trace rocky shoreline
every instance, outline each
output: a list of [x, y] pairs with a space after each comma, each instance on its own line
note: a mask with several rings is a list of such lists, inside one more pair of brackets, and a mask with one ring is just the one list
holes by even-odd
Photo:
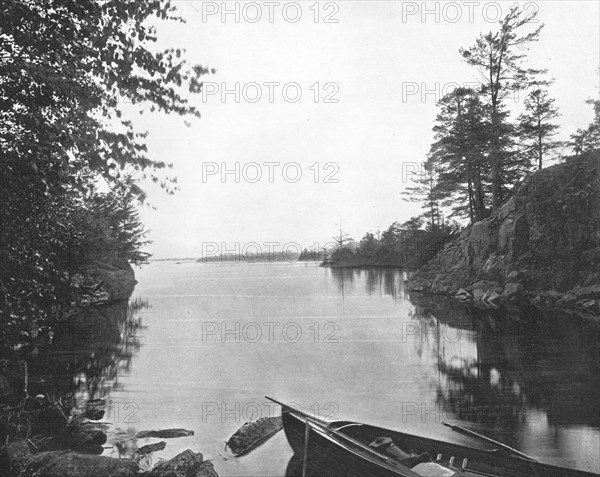
[[323, 262], [319, 265], [322, 267], [337, 269], [360, 269], [364, 268], [385, 269], [392, 269], [396, 270], [406, 268], [400, 264], [394, 264], [364, 261], [357, 262], [345, 261], [341, 261], [339, 262]]
[[143, 471], [136, 459], [116, 458], [75, 452], [71, 450], [45, 451], [32, 453], [29, 444], [24, 440], [19, 440], [3, 446], [0, 452], [0, 465], [5, 472], [5, 477], [98, 477], [102, 476], [113, 477], [218, 477], [211, 460], [204, 460], [203, 454], [188, 449], [169, 460], [158, 463], [154, 468], [148, 471]]
[[[176, 428], [138, 431], [134, 436], [129, 428], [126, 441], [112, 438], [108, 443], [118, 451], [118, 457], [103, 456], [108, 437], [106, 432], [110, 425], [99, 421], [104, 417], [107, 404], [104, 399], [96, 399], [79, 408], [72, 408], [68, 418], [60, 406], [53, 405], [42, 396], [37, 396], [29, 406], [30, 410], [36, 407], [46, 413], [46, 419], [50, 413], [58, 418], [54, 435], [34, 442], [27, 437], [13, 440], [0, 448], [0, 467], [5, 477], [126, 477], [130, 476], [147, 477], [218, 477], [211, 460], [205, 460], [203, 454], [188, 449], [168, 460], [161, 460], [153, 464], [153, 453], [164, 450], [168, 444], [163, 440], [137, 447], [137, 439], [173, 439], [194, 436], [194, 431], [181, 428]], [[232, 456], [239, 457], [247, 454], [264, 443], [283, 428], [281, 415], [247, 422], [227, 441], [226, 448]]]
[[451, 296], [464, 300], [480, 301], [488, 304], [526, 302], [545, 307], [562, 307], [580, 312], [585, 315], [600, 317], [600, 152], [570, 159], [566, 162], [533, 173], [517, 186], [512, 197], [490, 217], [467, 227], [457, 238], [446, 245], [437, 256], [412, 275], [409, 285], [411, 291]]
[[89, 297], [86, 304], [104, 304], [129, 299], [137, 283], [134, 271], [130, 263], [123, 259], [111, 261], [111, 263], [95, 261], [80, 271], [73, 279], [75, 286], [88, 292]]

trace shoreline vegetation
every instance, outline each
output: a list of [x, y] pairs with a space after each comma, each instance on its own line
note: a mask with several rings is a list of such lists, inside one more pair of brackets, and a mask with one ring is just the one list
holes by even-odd
[[473, 223], [458, 232], [453, 231], [437, 240], [430, 240], [431, 246], [427, 247], [427, 231], [419, 230], [416, 236], [399, 235], [392, 249], [396, 253], [381, 254], [382, 242], [368, 233], [355, 250], [341, 246], [321, 265], [336, 268], [384, 267], [410, 269], [408, 285], [409, 291], [456, 297], [460, 300], [482, 302], [489, 306], [527, 303], [549, 309], [560, 309], [600, 321], [600, 177], [600, 150], [569, 158], [563, 163], [539, 170], [526, 177], [500, 209], [481, 221]]
[[[121, 459], [101, 456], [107, 430], [96, 422], [103, 416], [102, 401], [117, 373], [119, 362], [130, 362], [140, 324], [133, 312], [145, 303], [128, 303], [136, 281], [131, 265], [147, 263], [145, 232], [137, 209], [148, 200], [140, 182], [150, 180], [172, 195], [177, 189], [177, 180], [168, 174], [170, 164], [147, 157], [146, 133], [136, 130], [119, 105], [127, 103], [141, 114], [156, 111], [196, 119], [201, 113], [179, 92], [182, 87], [192, 95], [202, 93], [202, 78], [215, 70], [185, 61], [185, 51], [173, 48], [158, 51], [156, 21], [181, 21], [170, 2], [54, 2], [6, 0], [2, 14], [2, 108], [0, 306], [2, 320], [0, 358], [0, 466], [8, 477], [35, 475], [70, 477], [93, 474], [158, 477], [186, 470], [186, 475], [216, 476], [211, 462], [190, 449], [152, 468], [146, 456], [164, 445], [134, 449]], [[297, 261], [325, 261], [331, 267], [393, 266], [419, 270], [410, 282], [411, 289], [479, 300], [492, 305], [504, 296], [510, 301], [529, 290], [541, 290], [531, 301], [548, 306], [574, 305], [590, 315], [600, 312], [600, 209], [599, 198], [600, 100], [589, 100], [595, 114], [593, 123], [570, 136], [575, 157], [565, 157], [565, 163], [543, 168], [564, 145], [555, 140], [557, 111], [547, 89], [552, 82], [542, 79], [546, 71], [524, 67], [526, 45], [538, 40], [542, 25], [524, 35], [520, 31], [532, 23], [536, 14], [525, 17], [514, 7], [495, 31], [481, 36], [473, 47], [460, 50], [461, 59], [484, 73], [480, 90], [459, 88], [441, 99], [434, 129], [436, 139], [420, 173], [407, 191], [407, 201], [420, 200], [425, 213], [401, 224], [396, 222], [381, 234], [369, 233], [351, 249], [351, 239], [341, 229], [333, 252], [302, 251]], [[505, 101], [509, 93], [523, 90], [528, 90], [524, 114], [512, 120]], [[74, 373], [85, 375], [87, 399], [78, 403]]]
[[[131, 350], [138, 346], [135, 335], [139, 323], [131, 318], [132, 308], [142, 304], [128, 301], [136, 283], [132, 265], [147, 263], [145, 231], [138, 212], [147, 198], [141, 184], [153, 182], [172, 195], [177, 189], [177, 181], [167, 173], [171, 165], [148, 156], [145, 131], [138, 131], [127, 115], [155, 111], [180, 117], [182, 123], [201, 116], [191, 100], [202, 91], [202, 77], [215, 71], [205, 66], [186, 62], [184, 50], [158, 46], [157, 24], [184, 21], [168, 1], [110, 2], [95, 1], [71, 2], [6, 0], [2, 6], [0, 106], [2, 147], [0, 174], [0, 316], [0, 468], [7, 477], [36, 475], [70, 477], [85, 475], [140, 475], [140, 461], [99, 456], [107, 439], [104, 427], [96, 422], [102, 409], [93, 409], [108, 392], [120, 364], [131, 360]], [[147, 475], [166, 475], [189, 466], [189, 474], [215, 476], [200, 453], [187, 452], [160, 466]]]
[[[447, 237], [439, 249], [425, 248], [426, 253], [418, 255], [414, 263], [425, 257], [426, 261], [415, 267], [406, 266], [407, 260], [391, 261], [367, 258], [361, 246], [354, 250], [340, 249], [321, 265], [333, 268], [401, 268], [409, 271], [408, 289], [413, 292], [451, 296], [463, 301], [482, 302], [489, 306], [516, 304], [524, 302], [549, 309], [561, 309], [597, 320], [600, 315], [600, 243], [594, 235], [600, 228], [600, 153], [594, 152], [531, 174], [498, 213]], [[405, 253], [411, 247], [396, 247]]]

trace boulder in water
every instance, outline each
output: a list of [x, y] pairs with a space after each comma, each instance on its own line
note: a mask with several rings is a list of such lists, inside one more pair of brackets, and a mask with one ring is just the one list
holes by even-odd
[[204, 461], [202, 452], [196, 453], [188, 449], [169, 460], [156, 465], [148, 475], [148, 477], [219, 477], [215, 471], [211, 461]]
[[103, 429], [96, 423], [86, 422], [77, 422], [76, 422], [68, 426], [69, 446], [73, 448], [81, 449], [92, 448], [96, 448], [105, 444], [107, 440], [107, 436]]

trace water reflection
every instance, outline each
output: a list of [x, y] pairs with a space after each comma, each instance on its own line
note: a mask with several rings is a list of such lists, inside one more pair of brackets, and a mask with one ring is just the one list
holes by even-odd
[[352, 294], [354, 282], [357, 281], [364, 282], [366, 291], [370, 295], [379, 295], [377, 296], [389, 295], [396, 301], [400, 298], [404, 298], [404, 282], [407, 277], [406, 272], [397, 269], [377, 268], [330, 268], [331, 273], [335, 280], [337, 286], [343, 297], [347, 294]]
[[[137, 292], [152, 299], [152, 313], [140, 310], [133, 318], [144, 316], [148, 330], [141, 329], [121, 311], [106, 337], [94, 332], [82, 343], [85, 353], [81, 359], [70, 358], [67, 384], [87, 398], [107, 396], [113, 403], [120, 403], [121, 419], [104, 417], [112, 423], [107, 452], [114, 456], [132, 457], [145, 441], [137, 440], [135, 429], [159, 429], [183, 427], [198, 431], [192, 437], [170, 440], [159, 456], [168, 459], [187, 449], [199, 450], [214, 462], [219, 475], [284, 475], [291, 452], [282, 433], [243, 459], [222, 458], [223, 442], [243, 424], [245, 417], [231, 411], [250, 403], [263, 403], [265, 394], [311, 407], [315, 403], [337, 403], [339, 411], [335, 418], [356, 420], [454, 441], [461, 438], [438, 423], [442, 419], [466, 426], [501, 440], [548, 463], [600, 471], [597, 460], [599, 391], [597, 358], [599, 329], [564, 317], [539, 316], [532, 310], [481, 310], [449, 300], [412, 295], [405, 290], [403, 271], [380, 269], [360, 270], [326, 269], [306, 264], [176, 264], [155, 263], [140, 271]], [[206, 322], [231, 331], [253, 323], [278, 322], [278, 330], [293, 322], [304, 331], [299, 341], [254, 342], [240, 331], [235, 339], [204, 335]], [[406, 416], [403, 412], [405, 403], [441, 410], [432, 414]], [[336, 323], [335, 340], [324, 340], [327, 323]], [[209, 416], [203, 403], [216, 403], [220, 410]], [[138, 409], [135, 419], [128, 419], [131, 403]], [[322, 332], [316, 340], [315, 323]]]
[[286, 470], [285, 477], [303, 477], [303, 470], [302, 468], [303, 464], [303, 460], [301, 456], [294, 454], [289, 461]]
[[354, 281], [355, 274], [358, 273], [356, 269], [342, 268], [331, 268], [329, 269], [341, 294], [343, 299], [346, 295], [346, 294], [351, 292]]
[[[149, 306], [147, 300], [136, 299], [129, 302], [119, 302], [91, 308], [75, 316], [67, 317], [56, 329], [54, 341], [43, 346], [36, 358], [29, 361], [29, 396], [41, 394], [68, 404], [65, 408], [66, 413], [84, 408], [89, 400], [104, 398], [114, 389], [119, 388], [119, 376], [130, 369], [133, 357], [141, 347], [140, 334], [144, 328], [140, 311]], [[52, 422], [43, 419], [38, 422], [32, 422], [31, 432], [37, 435], [53, 435], [61, 429]]]
[[600, 399], [599, 329], [596, 324], [575, 317], [540, 311], [532, 307], [505, 309], [480, 308], [448, 299], [407, 293], [404, 289], [404, 277], [400, 270], [339, 270], [332, 273], [340, 290], [348, 290], [349, 284], [363, 286], [368, 295], [386, 294], [395, 301], [407, 295], [413, 307], [409, 314], [411, 322], [405, 331], [418, 357], [429, 355], [436, 367], [437, 379], [431, 382], [439, 416], [444, 420], [460, 424], [522, 449], [547, 442], [547, 447], [555, 449], [577, 448], [578, 439], [592, 441], [574, 450], [574, 458], [596, 459], [589, 454], [597, 451]]
[[550, 313], [542, 313], [533, 308], [488, 310], [465, 306], [446, 300], [415, 296], [411, 299], [415, 306], [415, 318], [424, 322], [433, 318], [442, 326], [453, 327], [458, 330], [453, 336], [450, 332], [441, 339], [442, 348], [447, 349], [453, 345], [463, 351], [472, 342], [471, 352], [459, 359], [456, 353], [442, 355], [438, 361], [439, 371], [445, 378], [445, 385], [438, 388], [440, 404], [454, 412], [458, 418], [504, 429], [516, 428], [520, 424], [538, 421], [540, 410], [546, 414], [549, 425], [599, 425], [600, 385], [598, 357], [598, 329], [591, 323], [587, 323], [574, 317], [563, 317]]

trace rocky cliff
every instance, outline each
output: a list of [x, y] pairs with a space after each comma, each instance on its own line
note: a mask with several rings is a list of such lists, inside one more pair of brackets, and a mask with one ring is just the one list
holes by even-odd
[[596, 151], [538, 171], [525, 178], [508, 201], [490, 217], [467, 227], [458, 238], [447, 244], [437, 256], [416, 272], [411, 281], [411, 288], [415, 291], [457, 295], [461, 297], [489, 300], [514, 299], [520, 296], [539, 301], [550, 300], [549, 304], [574, 302], [591, 311], [600, 311], [600, 152]]
[[126, 300], [131, 296], [135, 287], [136, 283], [134, 271], [131, 265], [124, 259], [116, 259], [109, 261], [95, 261], [83, 269], [74, 280], [77, 287], [93, 296], [93, 301], [101, 301], [108, 302]]

